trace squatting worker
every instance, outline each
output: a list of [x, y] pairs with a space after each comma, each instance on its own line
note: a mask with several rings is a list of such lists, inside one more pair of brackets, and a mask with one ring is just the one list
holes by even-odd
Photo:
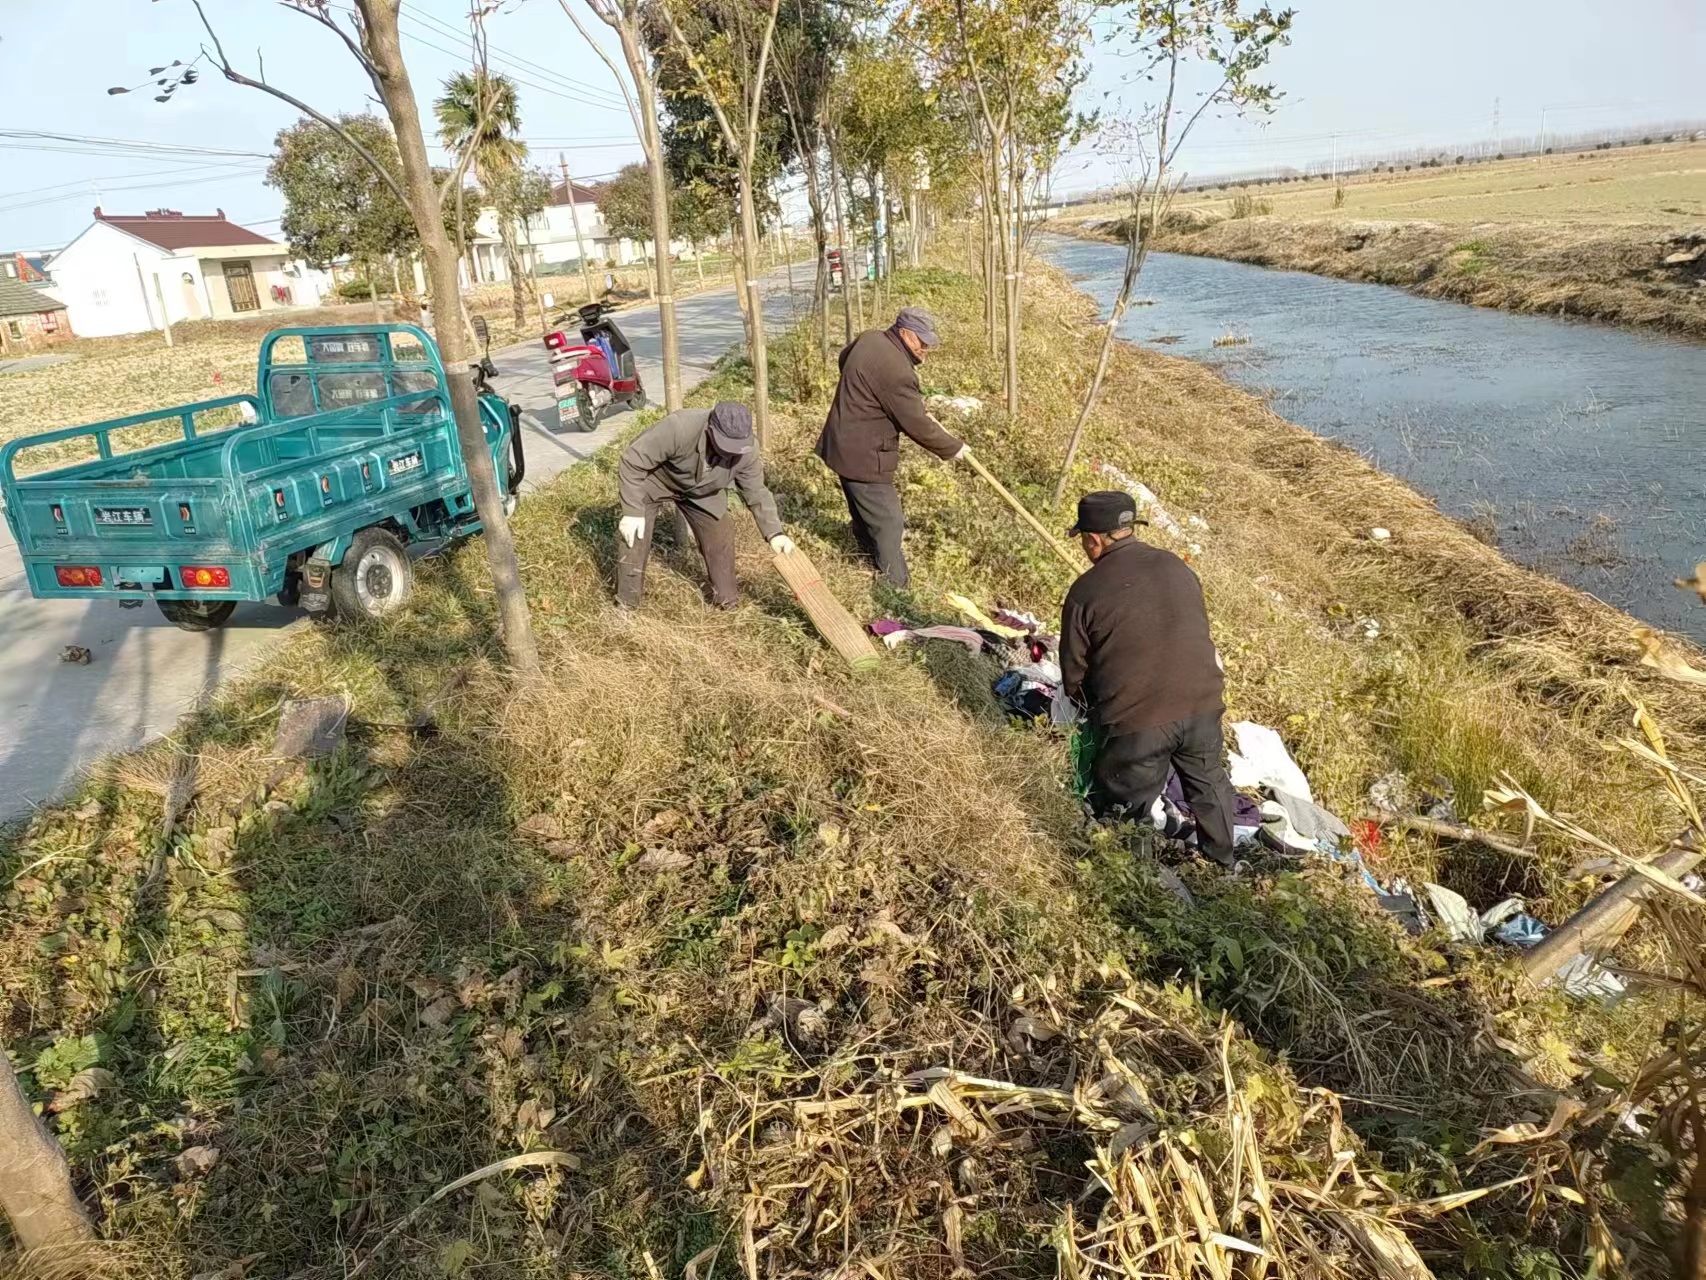
[[783, 531], [774, 498], [765, 483], [762, 462], [754, 437], [750, 409], [737, 401], [722, 401], [710, 409], [683, 409], [668, 415], [637, 437], [622, 454], [619, 469], [622, 515], [618, 524], [617, 602], [624, 607], [637, 607], [643, 595], [644, 575], [657, 515], [671, 502], [686, 519], [703, 558], [709, 580], [711, 604], [732, 609], [737, 597], [733, 527], [728, 515], [726, 491], [733, 485], [749, 508], [760, 532], [776, 553], [793, 552], [793, 542]]
[[889, 329], [865, 331], [839, 353], [840, 379], [815, 452], [840, 478], [857, 544], [883, 577], [898, 588], [908, 585], [909, 575], [902, 548], [903, 513], [894, 481], [901, 432], [942, 460], [958, 460], [970, 454], [968, 447], [937, 424], [926, 411], [915, 368], [939, 342], [935, 321], [920, 308], [903, 308]]
[[1163, 791], [1170, 768], [1176, 770], [1197, 824], [1200, 851], [1223, 866], [1233, 864], [1233, 793], [1225, 767], [1222, 728], [1224, 677], [1211, 635], [1200, 581], [1180, 558], [1133, 536], [1139, 520], [1133, 498], [1124, 492], [1100, 491], [1082, 497], [1070, 536], [1077, 536], [1093, 565], [1071, 586], [1062, 609], [1061, 666], [1066, 693], [1086, 708], [1106, 737], [1095, 765], [1096, 803], [1103, 809], [1125, 806], [1136, 816], [1146, 815]]

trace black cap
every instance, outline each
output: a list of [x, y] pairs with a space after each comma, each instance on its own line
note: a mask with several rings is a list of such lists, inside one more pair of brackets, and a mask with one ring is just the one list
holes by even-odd
[[911, 331], [925, 347], [934, 347], [939, 345], [938, 327], [934, 317], [921, 308], [908, 306], [901, 309], [898, 313], [893, 327], [898, 330]]
[[718, 451], [728, 456], [739, 456], [751, 451], [754, 445], [751, 411], [745, 404], [734, 401], [720, 401], [710, 410], [709, 427], [711, 438]]
[[1083, 495], [1078, 502], [1076, 523], [1067, 531], [1067, 536], [1076, 536], [1082, 533], [1110, 533], [1131, 529], [1134, 525], [1149, 523], [1137, 514], [1136, 502], [1130, 494], [1120, 491], [1096, 491]]

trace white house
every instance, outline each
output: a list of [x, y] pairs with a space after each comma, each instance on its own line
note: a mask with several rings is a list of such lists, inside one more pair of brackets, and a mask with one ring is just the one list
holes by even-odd
[[[543, 275], [560, 273], [562, 263], [577, 270], [583, 244], [590, 263], [600, 266], [607, 261], [623, 267], [652, 254], [652, 243], [612, 235], [597, 208], [598, 187], [572, 183], [572, 206], [568, 187], [563, 184], [554, 185], [547, 208], [530, 218], [518, 237], [518, 255], [525, 270], [536, 260]], [[477, 283], [500, 282], [509, 279], [495, 208], [481, 208], [468, 244]], [[677, 255], [692, 252], [688, 241], [674, 240], [671, 249]]]
[[289, 248], [227, 220], [220, 209], [213, 215], [188, 215], [166, 208], [139, 215], [107, 215], [97, 206], [93, 224], [54, 257], [50, 267], [54, 289], [68, 307], [72, 327], [79, 336], [96, 337], [144, 332], [170, 323], [316, 305], [331, 287], [330, 276], [290, 257]]

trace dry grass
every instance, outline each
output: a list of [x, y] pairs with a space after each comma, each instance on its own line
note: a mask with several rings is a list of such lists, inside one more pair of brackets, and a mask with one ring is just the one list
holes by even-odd
[[[1420, 220], [1459, 227], [1486, 223], [1632, 225], [1691, 230], [1706, 222], [1706, 142], [1676, 143], [1485, 162], [1425, 169], [1340, 176], [1346, 200], [1335, 206], [1335, 184], [1321, 179], [1190, 191], [1181, 194], [1176, 208], [1214, 220], [1230, 216], [1238, 200], [1260, 197], [1279, 218], [1333, 221]], [[1083, 216], [1118, 217], [1124, 210], [1113, 205], [1084, 207]]]
[[[381, 626], [307, 633], [181, 731], [0, 842], [0, 1033], [45, 1098], [86, 1055], [116, 1074], [110, 1090], [54, 1115], [84, 1188], [133, 1273], [187, 1280], [259, 1252], [251, 1277], [335, 1277], [368, 1258], [402, 1217], [454, 1177], [520, 1150], [565, 1151], [573, 1164], [490, 1180], [435, 1204], [387, 1247], [368, 1274], [627, 1277], [716, 1266], [718, 1274], [913, 1277], [1141, 1274], [1140, 1250], [1178, 1275], [1233, 1275], [1238, 1239], [1285, 1251], [1298, 1275], [1390, 1276], [1368, 1258], [1408, 1230], [1443, 1272], [1514, 1278], [1580, 1264], [1590, 1229], [1574, 1211], [1551, 1212], [1525, 1156], [1467, 1154], [1480, 1129], [1547, 1109], [1542, 1087], [1640, 1058], [1646, 1018], [1517, 999], [1501, 967], [1404, 938], [1335, 869], [1270, 867], [1236, 884], [1185, 866], [1199, 906], [1187, 911], [1157, 879], [1151, 849], [1130, 831], [1085, 832], [1064, 783], [1064, 744], [1007, 724], [989, 696], [990, 664], [945, 645], [852, 676], [824, 651], [740, 518], [740, 575], [750, 601], [731, 615], [704, 610], [690, 552], [667, 555], [637, 616], [607, 607], [616, 507], [609, 454], [525, 503], [516, 530], [547, 667], [537, 686], [503, 680], [477, 546], [423, 566], [416, 604]], [[1449, 774], [1465, 804], [1501, 773], [1640, 849], [1675, 821], [1651, 775], [1599, 750], [1630, 688], [1666, 715], [1682, 751], [1702, 737], [1698, 703], [1638, 664], [1625, 617], [1504, 561], [1413, 494], [1188, 363], [1121, 348], [1086, 451], [1143, 478], [1192, 528], [1236, 713], [1279, 726], [1329, 805], [1351, 812], [1380, 773]], [[887, 593], [854, 562], [836, 487], [808, 452], [829, 390], [823, 371], [797, 343], [784, 350], [769, 468], [788, 523], [856, 616], [940, 617], [944, 589], [1050, 613], [1070, 575], [971, 474], [911, 458], [903, 471], [916, 590]], [[1084, 371], [1069, 360], [1094, 316], [1056, 274], [1032, 277], [1026, 422], [981, 412], [962, 428], [992, 469], [1041, 511]], [[1517, 866], [1407, 839], [1388, 844], [1379, 872], [1431, 870], [1478, 902], [1509, 885], [1554, 917], [1580, 898], [1567, 843], [1549, 835]], [[949, 340], [926, 383], [993, 401], [1000, 375], [978, 332], [979, 301], [964, 277], [927, 270], [896, 285], [943, 316]], [[352, 738], [339, 755], [265, 786], [278, 700], [339, 690], [353, 698]], [[158, 850], [162, 797], [189, 756], [202, 784], [169, 844], [163, 893], [136, 893]], [[191, 1145], [220, 1153], [204, 1177], [173, 1163]], [[737, 365], [699, 395], [739, 394]], [[1435, 1197], [1498, 1187], [1450, 1211]]]

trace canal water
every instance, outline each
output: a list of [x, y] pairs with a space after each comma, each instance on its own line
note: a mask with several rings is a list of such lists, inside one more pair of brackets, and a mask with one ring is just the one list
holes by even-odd
[[[1130, 309], [1120, 335], [1151, 348], [1209, 363], [1236, 385], [1267, 398], [1280, 415], [1351, 447], [1437, 501], [1442, 510], [1476, 524], [1513, 558], [1597, 595], [1639, 618], [1706, 644], [1706, 605], [1672, 584], [1706, 557], [1706, 345], [1586, 323], [1518, 315], [1412, 296], [1402, 290], [1183, 255], [1151, 254], [1133, 296], [1154, 303]], [[1046, 236], [1041, 248], [1108, 312], [1123, 270], [1123, 246]], [[1249, 341], [1216, 347], [1228, 336]]]

